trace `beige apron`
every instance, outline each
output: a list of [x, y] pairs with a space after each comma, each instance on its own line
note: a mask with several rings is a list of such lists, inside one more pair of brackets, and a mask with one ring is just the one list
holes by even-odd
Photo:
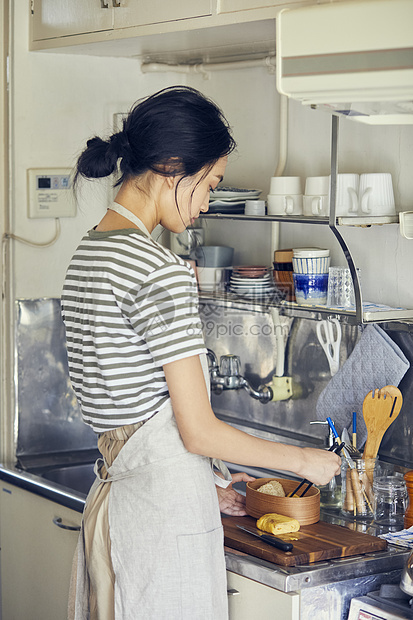
[[[228, 618], [223, 534], [215, 484], [227, 486], [231, 480], [229, 472], [221, 462], [189, 453], [182, 442], [170, 403], [168, 403], [129, 437], [111, 466], [107, 465], [107, 480], [102, 480], [99, 473], [103, 461], [98, 461], [95, 467], [98, 476], [87, 498], [85, 516], [93, 512], [95, 505], [100, 513], [99, 520], [107, 518], [110, 535], [109, 546], [113, 570], [112, 579], [107, 572], [101, 583], [96, 583], [101, 609], [90, 610], [88, 573], [85, 564], [85, 548], [90, 544], [85, 538], [88, 529], [87, 522], [80, 535], [74, 585], [77, 593], [70, 617], [80, 620], [98, 619], [107, 620], [113, 617], [117, 620], [224, 620]], [[110, 485], [110, 492], [105, 494], [104, 503], [94, 502], [103, 486]], [[220, 479], [212, 473], [213, 464], [221, 470], [227, 480]], [[92, 552], [92, 559], [96, 567], [103, 563], [98, 553]], [[201, 356], [204, 372], [207, 372], [205, 356]], [[91, 550], [86, 548], [86, 554], [90, 561]], [[100, 531], [94, 531], [94, 537], [99, 536]]]

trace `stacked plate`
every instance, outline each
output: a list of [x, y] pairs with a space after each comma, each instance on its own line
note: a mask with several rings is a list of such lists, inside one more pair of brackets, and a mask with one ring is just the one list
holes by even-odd
[[266, 295], [273, 295], [278, 291], [275, 287], [270, 267], [262, 266], [242, 266], [240, 267], [234, 267], [231, 276], [229, 286], [230, 291], [240, 296], [255, 297]]
[[251, 199], [256, 199], [261, 194], [261, 190], [257, 189], [247, 189], [227, 187], [219, 187], [215, 190], [211, 191], [209, 205], [209, 213], [233, 213], [240, 214], [244, 213], [245, 201]]

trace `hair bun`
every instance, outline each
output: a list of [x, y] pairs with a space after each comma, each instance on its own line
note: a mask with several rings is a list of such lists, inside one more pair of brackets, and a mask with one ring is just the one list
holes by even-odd
[[129, 153], [131, 149], [128, 137], [125, 131], [121, 131], [112, 135], [110, 139], [110, 146], [116, 153], [119, 157], [123, 157]]

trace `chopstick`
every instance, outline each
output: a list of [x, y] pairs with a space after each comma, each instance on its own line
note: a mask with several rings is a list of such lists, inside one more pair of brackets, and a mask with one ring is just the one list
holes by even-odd
[[353, 412], [353, 416], [352, 435], [352, 444], [355, 449], [357, 449], [357, 413], [355, 412]]
[[[303, 497], [311, 487], [314, 484], [307, 479], [303, 479], [295, 489], [286, 496], [289, 497], [293, 497], [303, 485], [307, 484], [307, 485], [303, 492], [299, 497]], [[344, 446], [345, 444], [343, 441], [339, 446], [337, 442], [333, 442], [335, 443], [330, 447], [328, 451], [332, 452], [333, 450], [338, 455]]]

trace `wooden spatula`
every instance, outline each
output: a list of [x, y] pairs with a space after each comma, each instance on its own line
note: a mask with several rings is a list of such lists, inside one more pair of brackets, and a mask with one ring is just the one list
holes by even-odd
[[378, 390], [373, 390], [368, 393], [363, 402], [363, 416], [366, 424], [368, 435], [364, 450], [363, 457], [365, 459], [376, 458], [380, 445], [385, 432], [398, 416], [402, 407], [403, 399], [400, 390], [394, 386], [386, 386]]

